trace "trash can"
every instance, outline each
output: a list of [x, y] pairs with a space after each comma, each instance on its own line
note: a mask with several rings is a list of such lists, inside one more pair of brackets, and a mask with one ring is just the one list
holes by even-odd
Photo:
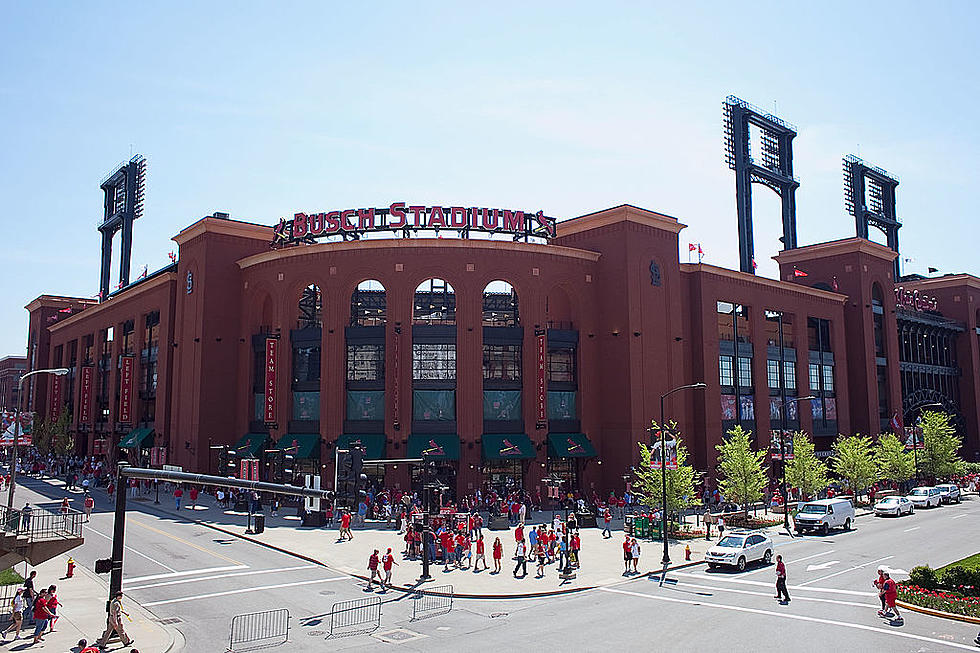
[[627, 535], [633, 536], [634, 532], [634, 525], [636, 517], [633, 515], [627, 515], [624, 520], [624, 534]]
[[265, 524], [265, 515], [260, 513], [254, 515], [253, 533], [257, 535], [264, 532]]

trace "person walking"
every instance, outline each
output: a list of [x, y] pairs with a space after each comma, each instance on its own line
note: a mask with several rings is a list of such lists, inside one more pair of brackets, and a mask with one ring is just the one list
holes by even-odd
[[499, 537], [496, 537], [492, 547], [492, 555], [494, 563], [494, 570], [493, 574], [499, 574], [501, 571], [501, 563], [503, 548]]
[[881, 608], [878, 612], [878, 616], [884, 616], [886, 607], [885, 595], [884, 592], [884, 585], [885, 581], [883, 569], [879, 568], [877, 571], [878, 575], [877, 579], [873, 583], [878, 592]]
[[641, 550], [639, 543], [636, 538], [631, 538], [631, 562], [634, 574], [638, 573], [638, 564], [640, 556]]
[[179, 511], [181, 508], [181, 500], [183, 496], [183, 492], [182, 488], [178, 485], [175, 489], [173, 494], [175, 502], [176, 508]]
[[485, 545], [483, 536], [480, 533], [476, 542], [476, 555], [473, 569], [474, 573], [478, 572], [480, 562], [482, 562], [484, 566], [484, 570], [489, 569], [485, 560]]
[[51, 585], [48, 589], [47, 607], [51, 615], [49, 622], [49, 632], [54, 632], [56, 623], [59, 618], [57, 612], [58, 608], [60, 605], [56, 593], [57, 589], [55, 585]]
[[608, 507], [603, 510], [603, 519], [604, 525], [603, 529], [601, 533], [605, 539], [609, 539], [612, 537], [611, 534], [610, 525], [612, 517]]
[[390, 547], [389, 546], [386, 553], [382, 558], [382, 564], [384, 572], [384, 578], [382, 582], [382, 591], [387, 591], [387, 588], [391, 586], [392, 566], [398, 564], [395, 560]]
[[190, 499], [192, 509], [196, 510], [198, 497], [199, 493], [198, 489], [193, 485], [189, 490], [189, 501]]
[[882, 616], [898, 621], [904, 621], [899, 613], [897, 607], [897, 583], [891, 578], [889, 573], [883, 571], [882, 574], [884, 578], [883, 589], [886, 607], [884, 613], [878, 613]]
[[384, 583], [379, 571], [379, 559], [378, 550], [374, 548], [373, 552], [369, 558], [367, 569], [371, 572], [368, 584], [365, 590], [369, 592], [372, 591], [374, 581], [376, 577], [382, 590], [384, 589]]
[[21, 522], [22, 530], [26, 531], [30, 530], [31, 517], [33, 512], [33, 508], [31, 506], [29, 502], [24, 504], [24, 506], [21, 512]]
[[42, 640], [50, 619], [52, 615], [47, 605], [48, 597], [48, 589], [42, 589], [35, 600], [33, 607], [33, 613], [35, 625], [34, 638], [32, 643], [35, 644]]
[[131, 646], [134, 642], [125, 631], [122, 620], [123, 616], [129, 619], [129, 614], [124, 610], [121, 602], [123, 594], [123, 591], [117, 591], [114, 595], [109, 607], [109, 613], [107, 623], [107, 627], [105, 631], [96, 643], [99, 648], [105, 648], [109, 639], [114, 634], [118, 635], [124, 646]]
[[774, 597], [783, 604], [790, 603], [790, 597], [787, 590], [786, 581], [787, 577], [786, 568], [781, 555], [777, 554], [776, 559], [776, 594]]
[[351, 528], [351, 516], [349, 511], [344, 510], [340, 519], [340, 528], [339, 539], [340, 541], [351, 540], [353, 539]]
[[86, 516], [84, 521], [89, 522], [95, 505], [94, 498], [90, 494], [86, 494], [84, 500], [83, 504], [84, 510]]
[[28, 623], [33, 623], [33, 604], [37, 594], [35, 587], [35, 580], [37, 573], [36, 571], [31, 571], [27, 579], [25, 579], [23, 587], [23, 598], [25, 602], [26, 613], [28, 618]]
[[537, 563], [536, 578], [544, 578], [544, 573], [546, 560], [544, 544], [539, 541], [534, 550], [534, 552], [537, 558]]
[[84, 637], [77, 642], [78, 653], [100, 653], [99, 647], [94, 646], [89, 646], [87, 641]]
[[517, 563], [515, 566], [513, 574], [516, 579], [518, 575], [519, 568], [522, 572], [521, 579], [527, 576], [526, 558], [527, 552], [527, 546], [522, 538], [517, 544], [516, 553]]
[[3, 633], [3, 641], [6, 641], [6, 636], [10, 631], [15, 630], [15, 640], [19, 638], [23, 623], [23, 615], [25, 607], [25, 602], [23, 597], [24, 589], [18, 588], [11, 602], [11, 624]]

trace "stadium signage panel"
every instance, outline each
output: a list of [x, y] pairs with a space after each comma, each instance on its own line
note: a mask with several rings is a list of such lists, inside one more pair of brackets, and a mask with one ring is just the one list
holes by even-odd
[[909, 290], [899, 286], [894, 289], [896, 304], [901, 308], [916, 311], [938, 311], [938, 301], [936, 297], [926, 295], [919, 292], [919, 290]]
[[272, 247], [280, 247], [304, 242], [313, 243], [317, 238], [340, 235], [345, 239], [359, 239], [363, 234], [385, 232], [400, 232], [401, 237], [409, 237], [419, 230], [431, 231], [453, 230], [466, 239], [471, 231], [493, 234], [513, 235], [514, 240], [533, 238], [549, 239], [556, 236], [556, 218], [543, 215], [543, 211], [531, 212], [507, 209], [449, 206], [408, 205], [404, 202], [395, 202], [384, 208], [363, 208], [311, 213], [296, 213], [291, 220], [282, 219], [274, 228]]

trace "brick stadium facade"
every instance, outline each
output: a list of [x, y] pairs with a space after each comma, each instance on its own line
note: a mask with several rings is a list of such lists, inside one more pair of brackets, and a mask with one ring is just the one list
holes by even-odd
[[[625, 205], [561, 222], [547, 244], [483, 239], [400, 238], [308, 243], [271, 250], [274, 228], [212, 216], [201, 219], [176, 235], [179, 261], [118, 291], [103, 302], [43, 295], [28, 305], [34, 366], [66, 366], [73, 370], [60, 387], [42, 376], [35, 385], [30, 407], [44, 415], [68, 406], [79, 449], [216, 473], [223, 446], [262, 459], [263, 476], [322, 474], [325, 488], [333, 485], [335, 449], [359, 442], [371, 458], [412, 458], [427, 450], [438, 462], [439, 475], [455, 492], [466, 493], [486, 483], [545, 491], [543, 478], [557, 476], [583, 492], [622, 490], [624, 472], [639, 461], [638, 441], [648, 441], [650, 420], [659, 417], [660, 396], [676, 386], [705, 381], [707, 390], [678, 393], [667, 399], [666, 415], [677, 422], [697, 468], [710, 471], [723, 432], [738, 422], [753, 432], [757, 446], [767, 447], [787, 396], [787, 427], [811, 432], [819, 451], [828, 452], [836, 433], [881, 433], [894, 418], [911, 425], [922, 406], [938, 402], [955, 413], [967, 459], [979, 457], [980, 279], [963, 275], [899, 282], [893, 278], [895, 252], [862, 238], [851, 238], [781, 252], [779, 281], [708, 265], [678, 261], [680, 222], [669, 216]], [[410, 463], [368, 469], [392, 487], [417, 486]], [[792, 404], [793, 397], [817, 396], [815, 400]]]

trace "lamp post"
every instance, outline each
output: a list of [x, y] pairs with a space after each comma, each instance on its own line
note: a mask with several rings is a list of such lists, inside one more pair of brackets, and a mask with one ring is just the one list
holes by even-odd
[[661, 468], [662, 474], [662, 500], [661, 533], [663, 541], [663, 556], [662, 561], [663, 569], [660, 579], [660, 584], [662, 587], [666, 574], [666, 570], [670, 563], [667, 532], [668, 525], [667, 520], [666, 449], [665, 426], [665, 399], [670, 395], [681, 390], [692, 389], [706, 389], [707, 385], [702, 382], [684, 385], [672, 389], [660, 397]]
[[11, 449], [10, 477], [8, 493], [8, 513], [13, 510], [15, 488], [16, 470], [18, 459], [18, 442], [20, 431], [20, 405], [22, 397], [22, 388], [24, 380], [31, 376], [39, 374], [49, 374], [57, 376], [63, 376], [69, 373], [68, 368], [54, 368], [52, 369], [41, 369], [32, 371], [22, 375], [18, 381], [17, 396], [17, 402], [15, 408], [14, 431], [13, 445]]
[[[792, 532], [789, 525], [788, 514], [788, 495], [786, 481], [785, 435], [786, 431], [786, 408], [790, 404], [817, 399], [817, 397], [812, 395], [790, 399], [785, 399], [785, 389], [784, 386], [781, 390], [783, 397], [781, 405], [781, 427], [779, 439], [780, 447], [781, 471], [781, 493], [783, 501], [784, 523], [784, 527], [788, 535], [792, 538]], [[783, 373], [781, 368], [780, 373], [781, 382]]]

